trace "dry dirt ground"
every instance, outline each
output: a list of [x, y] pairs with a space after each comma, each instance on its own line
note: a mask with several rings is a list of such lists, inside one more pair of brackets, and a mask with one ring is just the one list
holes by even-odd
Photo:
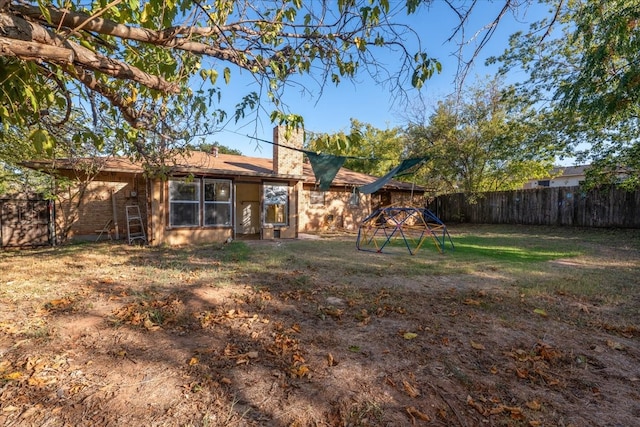
[[[179, 249], [134, 247], [110, 243], [0, 253], [0, 426], [15, 426], [577, 426], [640, 426], [640, 298], [635, 290], [626, 298], [595, 292], [586, 297], [559, 288], [554, 292], [522, 292], [527, 277], [497, 263], [476, 263], [469, 267], [455, 267], [455, 257], [447, 254], [450, 271], [442, 271], [433, 251], [423, 263], [407, 255], [381, 255], [355, 251], [352, 236], [315, 241], [235, 242], [230, 245]], [[608, 245], [594, 244], [582, 255], [535, 264], [535, 274], [568, 281], [609, 277], [637, 288], [640, 248], [621, 244], [622, 233]]]

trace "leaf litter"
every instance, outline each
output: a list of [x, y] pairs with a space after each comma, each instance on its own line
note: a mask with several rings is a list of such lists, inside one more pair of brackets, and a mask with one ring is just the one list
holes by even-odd
[[[375, 279], [357, 272], [348, 276], [336, 269], [319, 274], [315, 266], [268, 273], [238, 275], [234, 284], [218, 288], [201, 265], [189, 271], [188, 263], [166, 283], [149, 290], [150, 277], [109, 272], [132, 255], [141, 266], [161, 264], [153, 251], [119, 247], [99, 263], [101, 270], [74, 269], [73, 274], [93, 274], [92, 278], [75, 276], [43, 296], [15, 298], [0, 311], [0, 399], [0, 425], [64, 425], [129, 425], [312, 426], [460, 425], [567, 426], [598, 425], [607, 418], [629, 425], [640, 416], [638, 318], [616, 313], [616, 307], [575, 299], [568, 293], [551, 298], [522, 295], [509, 278], [487, 282], [474, 276], [408, 278], [376, 272]], [[47, 262], [72, 262], [63, 255], [44, 257]], [[0, 259], [4, 272], [11, 268], [8, 259]], [[216, 275], [225, 267], [222, 263], [214, 263]]]

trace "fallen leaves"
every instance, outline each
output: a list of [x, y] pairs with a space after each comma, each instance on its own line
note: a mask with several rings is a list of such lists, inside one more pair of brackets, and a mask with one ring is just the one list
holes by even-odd
[[[38, 424], [37, 420], [18, 419], [28, 408], [20, 399], [28, 391], [31, 406], [47, 395], [47, 408], [98, 412], [98, 397], [122, 402], [125, 396], [137, 395], [141, 413], [162, 417], [153, 410], [170, 406], [143, 406], [146, 396], [169, 400], [173, 391], [195, 393], [181, 408], [182, 412], [204, 410], [217, 415], [215, 405], [237, 396], [244, 400], [237, 406], [258, 408], [275, 417], [280, 410], [303, 420], [321, 412], [333, 398], [343, 409], [334, 425], [380, 425], [389, 418], [401, 425], [515, 425], [522, 426], [551, 425], [566, 414], [556, 398], [576, 395], [597, 403], [611, 391], [603, 377], [611, 374], [608, 356], [631, 359], [633, 338], [640, 336], [631, 319], [612, 317], [597, 304], [581, 310], [563, 300], [557, 306], [554, 301], [530, 298], [525, 305], [517, 305], [517, 287], [492, 290], [490, 297], [465, 288], [450, 299], [439, 298], [441, 286], [427, 294], [434, 299], [418, 298], [414, 286], [406, 295], [401, 287], [379, 292], [375, 286], [351, 287], [360, 277], [346, 278], [350, 284], [317, 280], [324, 289], [312, 295], [305, 286], [281, 294], [284, 285], [234, 266], [239, 272], [233, 286], [217, 286], [213, 279], [197, 286], [182, 287], [176, 279], [171, 287], [154, 286], [147, 276], [118, 293], [112, 286], [97, 286], [101, 293], [84, 302], [76, 297], [74, 316], [46, 316], [49, 335], [35, 335], [34, 318], [23, 316], [11, 323], [8, 312], [0, 323], [0, 334], [6, 341], [7, 364], [0, 357], [0, 383], [16, 397], [3, 402], [2, 415], [13, 423]], [[86, 372], [72, 377], [72, 369], [57, 375], [57, 384], [47, 377], [54, 365], [46, 358], [34, 359], [28, 369], [23, 354], [67, 345], [74, 349], [74, 370]], [[32, 301], [27, 308], [48, 307], [50, 311], [72, 309], [72, 298], [61, 298], [68, 290], [54, 289]], [[115, 320], [126, 327], [110, 328], [92, 316], [112, 313]], [[627, 371], [628, 378], [620, 378], [621, 387], [638, 387], [638, 375]], [[362, 410], [352, 417], [353, 407], [363, 408], [378, 405], [380, 412]], [[169, 329], [166, 325], [187, 320], [189, 328]], [[544, 307], [553, 319], [543, 319], [535, 307]], [[183, 297], [185, 306], [170, 298], [170, 292]], [[495, 304], [494, 294], [505, 295], [504, 304]], [[554, 345], [536, 344], [535, 337], [543, 337]], [[195, 256], [199, 266], [210, 262], [210, 258]], [[76, 323], [86, 314], [92, 315], [91, 323]], [[125, 349], [136, 358], [138, 366], [129, 363]], [[64, 321], [74, 321], [73, 328], [60, 328]], [[575, 326], [575, 338], [562, 341]], [[9, 311], [13, 301], [7, 296], [4, 308]], [[322, 298], [327, 293], [340, 296], [334, 300]], [[165, 328], [167, 333], [144, 333]], [[566, 383], [564, 388], [548, 386]], [[415, 378], [406, 373], [413, 368]]]
[[530, 409], [534, 411], [540, 411], [542, 407], [542, 405], [539, 401], [535, 400], [531, 401], [529, 401], [524, 404]]
[[238, 346], [232, 343], [228, 343], [223, 351], [223, 355], [228, 359], [235, 360], [236, 365], [248, 364], [252, 360], [259, 359], [259, 352], [257, 351], [240, 352]]
[[325, 315], [331, 317], [336, 320], [341, 320], [342, 316], [343, 315], [345, 310], [343, 309], [338, 308], [334, 307], [325, 307], [320, 310], [322, 314], [321, 315], [324, 319]]
[[[210, 311], [204, 311], [195, 315], [203, 329], [222, 324], [230, 321], [237, 320], [243, 321], [246, 326], [250, 325], [257, 322], [268, 324], [270, 320], [263, 318], [261, 319], [259, 315], [250, 313], [237, 309], [219, 309], [214, 312]], [[291, 328], [295, 330], [296, 324]]]
[[561, 383], [561, 379], [551, 372], [551, 366], [555, 365], [564, 358], [563, 353], [557, 349], [545, 343], [537, 343], [530, 352], [522, 349], [517, 349], [506, 354], [515, 359], [516, 363], [515, 372], [518, 378], [523, 379], [528, 379], [533, 381], [542, 380], [549, 386], [554, 386]]
[[338, 363], [335, 359], [332, 353], [328, 353], [327, 356], [327, 365], [330, 367], [336, 366]]
[[470, 342], [472, 348], [478, 350], [484, 350], [486, 349], [484, 345], [480, 343], [476, 342], [472, 340]]
[[406, 408], [406, 411], [411, 419], [412, 425], [415, 425], [416, 420], [427, 421], [427, 422], [432, 420], [431, 419], [427, 414], [425, 414], [417, 409], [413, 406], [411, 406]]
[[365, 326], [369, 324], [371, 320], [371, 316], [368, 311], [367, 309], [361, 309], [361, 311], [355, 315], [355, 317], [359, 322], [359, 326]]
[[293, 377], [301, 378], [305, 376], [308, 376], [310, 371], [309, 367], [305, 365], [302, 365], [298, 366], [292, 366], [290, 370]]
[[420, 396], [420, 392], [416, 385], [412, 384], [408, 381], [407, 380], [403, 380], [403, 387], [406, 394], [413, 398]]
[[627, 324], [620, 325], [604, 322], [602, 326], [605, 330], [618, 334], [626, 338], [632, 339], [635, 336], [640, 336], [640, 327], [632, 324], [631, 325]]
[[165, 298], [156, 300], [135, 302], [123, 306], [117, 309], [112, 312], [112, 320], [136, 326], [141, 326], [150, 331], [156, 331], [169, 324], [174, 323], [178, 320], [179, 314], [183, 311], [184, 305], [180, 299], [175, 296], [170, 295]]
[[67, 312], [72, 310], [75, 299], [71, 297], [62, 297], [64, 298], [53, 299], [43, 305], [46, 311], [60, 313]]
[[280, 356], [285, 355], [299, 351], [299, 340], [291, 337], [285, 333], [273, 333], [273, 342], [267, 346], [267, 351], [275, 355], [279, 355]]
[[607, 341], [607, 346], [612, 349], [622, 351], [626, 349], [626, 347], [621, 343], [620, 342], [609, 339]]
[[12, 380], [14, 381], [22, 379], [23, 375], [23, 373], [18, 371], [16, 371], [9, 373], [1, 375], [3, 380], [8, 380], [8, 381]]
[[499, 402], [492, 402], [482, 399], [482, 401], [477, 401], [468, 394], [466, 401], [468, 405], [474, 408], [477, 412], [486, 417], [507, 413], [511, 419], [518, 420], [524, 420], [525, 418], [521, 408], [518, 406], [511, 406], [505, 405]]
[[53, 384], [58, 383], [61, 377], [66, 375], [69, 365], [68, 359], [65, 354], [55, 355], [47, 355], [41, 354], [36, 356], [28, 356], [25, 360], [12, 362], [8, 360], [3, 360], [0, 364], [0, 380], [5, 381], [10, 381], [23, 382], [32, 387], [37, 388], [41, 388]]

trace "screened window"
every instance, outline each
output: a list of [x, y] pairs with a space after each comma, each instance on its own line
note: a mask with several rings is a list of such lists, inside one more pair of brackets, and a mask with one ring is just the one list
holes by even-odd
[[360, 192], [355, 189], [354, 189], [349, 199], [349, 205], [352, 206], [358, 206], [360, 203]]
[[232, 184], [231, 180], [203, 179], [199, 178], [191, 181], [177, 179], [169, 181], [169, 222], [171, 227], [227, 226], [232, 226]]
[[310, 204], [313, 205], [324, 205], [325, 203], [325, 192], [321, 191], [310, 191]]
[[288, 186], [283, 184], [263, 184], [264, 194], [264, 219], [265, 224], [282, 225], [286, 225], [288, 216]]
[[171, 180], [169, 183], [170, 214], [170, 226], [198, 226], [200, 222], [200, 184], [199, 180], [189, 182], [182, 180]]
[[231, 225], [231, 215], [232, 211], [231, 204], [232, 199], [231, 194], [231, 182], [227, 180], [220, 180], [204, 179], [204, 226], [221, 225]]

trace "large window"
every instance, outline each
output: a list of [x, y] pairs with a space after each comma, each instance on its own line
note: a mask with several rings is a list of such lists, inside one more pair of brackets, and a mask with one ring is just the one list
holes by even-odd
[[169, 222], [171, 227], [225, 226], [231, 226], [232, 210], [231, 180], [203, 179], [198, 178], [191, 181], [176, 179], [169, 181]]
[[263, 185], [264, 193], [264, 220], [265, 224], [280, 225], [286, 225], [288, 217], [288, 185], [284, 184], [274, 184], [271, 183]]
[[200, 181], [196, 180], [188, 182], [183, 180], [170, 180], [169, 185], [170, 213], [170, 226], [199, 226], [200, 222]]
[[231, 181], [204, 179], [204, 226], [217, 225], [231, 225]]

